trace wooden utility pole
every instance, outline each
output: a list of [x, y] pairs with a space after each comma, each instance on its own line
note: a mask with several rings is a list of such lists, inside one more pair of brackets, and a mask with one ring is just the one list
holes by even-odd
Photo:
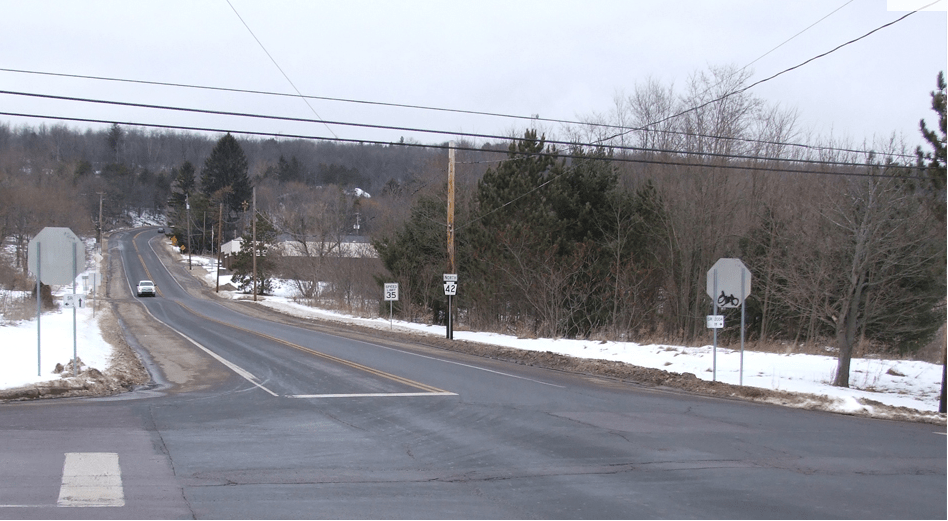
[[252, 281], [253, 301], [257, 302], [257, 264], [256, 260], [257, 254], [256, 229], [256, 191], [254, 186], [253, 191], [252, 229], [252, 253], [253, 257], [252, 268]]
[[[452, 274], [456, 274], [454, 234], [455, 194], [455, 144], [452, 140], [449, 144], [449, 151], [447, 208], [447, 240], [448, 262], [448, 273]], [[448, 294], [447, 321], [446, 339], [453, 339], [453, 315], [452, 296]]]
[[98, 233], [97, 246], [99, 247], [99, 251], [101, 254], [102, 234], [102, 217], [103, 201], [103, 197], [104, 193], [97, 193], [100, 197], [99, 204]]
[[218, 258], [217, 273], [216, 292], [219, 293], [220, 284], [219, 284], [221, 264], [222, 262], [222, 203], [220, 203], [219, 212], [219, 218], [218, 241]]
[[188, 227], [187, 225], [188, 237], [187, 246], [188, 252], [188, 256], [189, 270], [193, 269], [192, 268], [191, 243], [191, 226], [190, 211], [189, 198], [186, 193], [186, 204]]
[[454, 232], [455, 196], [455, 144], [452, 140], [449, 144], [448, 186], [447, 201], [447, 233], [448, 269], [448, 273], [456, 273], [455, 255]]

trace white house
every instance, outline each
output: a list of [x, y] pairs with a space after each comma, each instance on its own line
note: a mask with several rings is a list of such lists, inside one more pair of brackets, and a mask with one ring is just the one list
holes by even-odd
[[313, 239], [306, 241], [306, 249], [301, 241], [291, 240], [281, 240], [273, 247], [284, 256], [290, 257], [299, 256], [305, 256], [308, 249], [311, 256], [317, 256], [319, 252], [323, 252], [323, 256], [343, 258], [378, 258], [378, 254], [370, 243], [368, 238], [361, 236], [346, 236], [337, 241], [320, 241]]
[[[304, 256], [307, 248], [311, 255], [316, 257], [321, 250], [324, 256], [343, 258], [378, 258], [378, 254], [370, 243], [368, 238], [361, 236], [345, 236], [338, 241], [328, 241], [322, 242], [315, 240], [307, 240], [305, 250], [301, 241], [289, 240], [285, 235], [272, 247], [277, 254], [288, 257]], [[230, 241], [221, 246], [221, 250], [225, 256], [235, 255], [239, 252], [242, 244], [242, 239], [238, 238]]]
[[240, 238], [229, 241], [221, 246], [222, 253], [226, 256], [230, 255], [234, 255], [240, 251], [242, 241]]

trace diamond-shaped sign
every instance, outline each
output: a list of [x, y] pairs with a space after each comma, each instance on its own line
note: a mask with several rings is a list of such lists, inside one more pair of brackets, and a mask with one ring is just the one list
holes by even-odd
[[46, 227], [37, 234], [28, 244], [28, 268], [35, 275], [39, 275], [43, 284], [65, 284], [72, 283], [75, 276], [85, 270], [85, 246], [79, 238], [69, 228], [61, 227]]

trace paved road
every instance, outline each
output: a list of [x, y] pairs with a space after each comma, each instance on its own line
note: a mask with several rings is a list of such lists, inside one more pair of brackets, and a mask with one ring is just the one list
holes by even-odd
[[[875, 420], [665, 392], [616, 381], [513, 365], [429, 348], [356, 337], [333, 336], [317, 330], [265, 321], [205, 298], [179, 267], [163, 268], [149, 241], [157, 236], [152, 230], [113, 235], [113, 254], [121, 257], [130, 286], [144, 277], [157, 281], [161, 296], [138, 303], [178, 334], [160, 325], [169, 342], [181, 342], [206, 363], [190, 385], [167, 384], [109, 399], [80, 399], [0, 405], [0, 518], [931, 518], [946, 519], [946, 442], [945, 427]], [[174, 380], [156, 373], [158, 383]]]

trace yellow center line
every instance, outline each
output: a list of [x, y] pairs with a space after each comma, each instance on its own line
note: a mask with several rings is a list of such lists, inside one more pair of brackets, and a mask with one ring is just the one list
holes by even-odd
[[[308, 348], [288, 341], [238, 326], [218, 320], [212, 318], [197, 312], [181, 302], [175, 302], [192, 314], [213, 322], [269, 340], [295, 349], [319, 357], [365, 372], [431, 393], [446, 393], [453, 394], [438, 388], [385, 372]], [[135, 243], [134, 239], [146, 232], [142, 231], [135, 235], [132, 242], [133, 246], [144, 269], [150, 280], [153, 280]]]
[[192, 314], [213, 322], [269, 340], [295, 349], [331, 361], [415, 388], [432, 393], [444, 393], [449, 392], [438, 388], [376, 369], [357, 363], [330, 355], [275, 337], [218, 320], [212, 318], [197, 312], [184, 304], [178, 302], [176, 303]]
[[[151, 275], [149, 270], [146, 265], [134, 239], [138, 238], [142, 234], [146, 231], [142, 231], [135, 235], [132, 241], [133, 247], [145, 272], [148, 279], [154, 281], [154, 279]], [[160, 289], [156, 283], [155, 288], [155, 294], [158, 296], [163, 296]]]

